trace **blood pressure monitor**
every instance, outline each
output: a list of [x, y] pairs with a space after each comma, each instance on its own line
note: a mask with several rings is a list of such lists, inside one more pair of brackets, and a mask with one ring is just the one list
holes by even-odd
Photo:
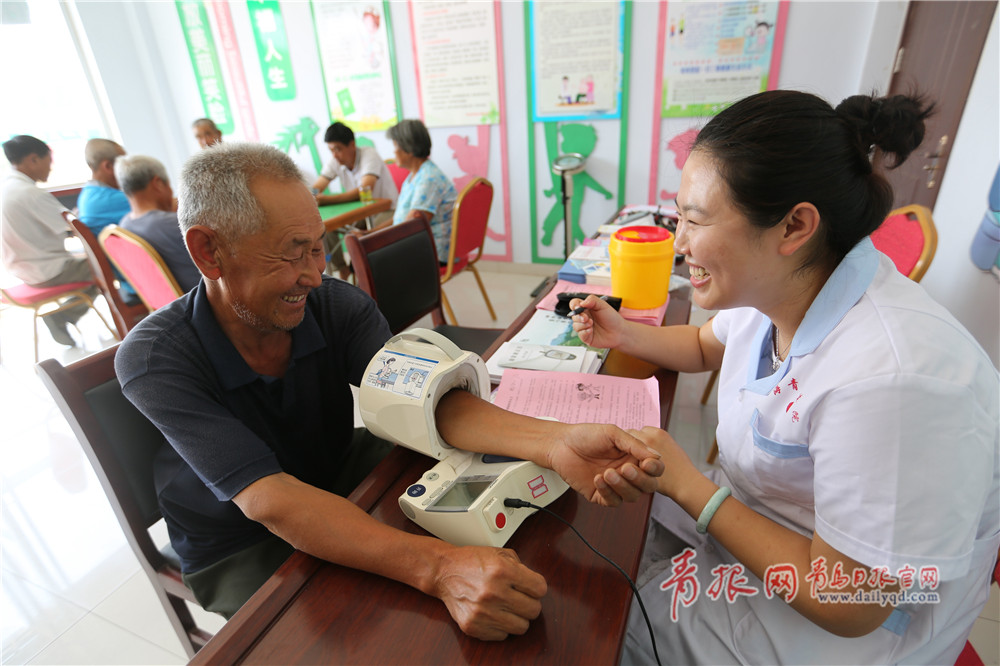
[[406, 516], [430, 532], [455, 545], [476, 545], [503, 546], [520, 525], [534, 510], [517, 509], [504, 506], [504, 498], [516, 498], [544, 507], [559, 496], [569, 487], [556, 473], [529, 462], [506, 457], [458, 451], [430, 469], [399, 498], [400, 507]]
[[491, 388], [484, 361], [474, 353], [463, 351], [442, 335], [426, 329], [413, 329], [390, 339], [368, 365], [359, 392], [360, 412], [366, 427], [375, 435], [440, 460], [399, 498], [400, 507], [406, 516], [428, 531], [453, 544], [503, 546], [532, 510], [504, 507], [504, 498], [518, 498], [543, 507], [558, 498], [569, 486], [555, 472], [527, 461], [454, 449], [442, 440], [437, 431], [434, 412], [442, 396], [456, 387], [486, 399]]

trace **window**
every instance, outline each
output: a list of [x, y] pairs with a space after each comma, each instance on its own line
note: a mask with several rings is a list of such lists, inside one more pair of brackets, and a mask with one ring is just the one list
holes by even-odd
[[72, 4], [55, 0], [3, 0], [0, 4], [0, 62], [4, 63], [1, 77], [5, 101], [0, 107], [0, 137], [4, 142], [13, 135], [28, 134], [45, 141], [53, 151], [53, 170], [45, 186], [49, 189], [82, 183], [90, 179], [90, 171], [84, 160], [84, 146], [88, 139], [97, 137], [116, 138], [112, 116], [100, 99], [104, 97], [102, 84], [95, 68], [88, 65], [92, 60]]

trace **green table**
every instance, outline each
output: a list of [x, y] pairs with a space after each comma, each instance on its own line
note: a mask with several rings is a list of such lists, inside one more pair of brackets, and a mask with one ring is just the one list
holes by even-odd
[[321, 206], [318, 208], [327, 231], [332, 231], [355, 223], [382, 212], [390, 209], [391, 200], [384, 198], [379, 198], [368, 204], [357, 201]]

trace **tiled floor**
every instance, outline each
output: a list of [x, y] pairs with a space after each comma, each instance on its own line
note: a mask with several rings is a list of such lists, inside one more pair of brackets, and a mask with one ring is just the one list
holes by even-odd
[[[179, 642], [168, 624], [148, 582], [127, 545], [98, 482], [64, 419], [35, 375], [33, 367], [30, 311], [6, 308], [0, 312], [0, 411], [3, 435], [0, 439], [0, 476], [3, 519], [0, 528], [0, 656], [3, 664], [181, 664], [187, 662]], [[531, 301], [530, 293], [554, 267], [492, 265], [482, 272], [499, 321], [491, 321], [472, 276], [466, 272], [444, 287], [463, 326], [503, 327]], [[681, 376], [670, 430], [696, 460], [704, 461], [712, 442], [715, 421], [714, 396], [706, 407], [698, 404], [708, 374]], [[79, 327], [84, 331], [82, 348], [68, 349], [53, 343], [43, 327], [40, 333], [42, 358], [57, 358], [65, 365], [114, 342], [95, 316], [88, 314]], [[973, 632], [973, 643], [987, 664], [1000, 664], [1000, 602], [995, 592]], [[196, 610], [199, 623], [213, 632], [222, 625], [222, 618]], [[706, 321], [708, 313], [694, 310], [693, 321]]]

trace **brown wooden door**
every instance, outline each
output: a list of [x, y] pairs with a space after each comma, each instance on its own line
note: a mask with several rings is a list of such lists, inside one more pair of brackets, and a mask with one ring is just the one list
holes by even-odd
[[970, 88], [997, 5], [996, 1], [946, 1], [910, 1], [889, 91], [890, 94], [923, 93], [936, 102], [936, 112], [927, 122], [927, 130], [923, 143], [902, 166], [886, 173], [895, 190], [894, 207], [916, 203], [933, 209]]

